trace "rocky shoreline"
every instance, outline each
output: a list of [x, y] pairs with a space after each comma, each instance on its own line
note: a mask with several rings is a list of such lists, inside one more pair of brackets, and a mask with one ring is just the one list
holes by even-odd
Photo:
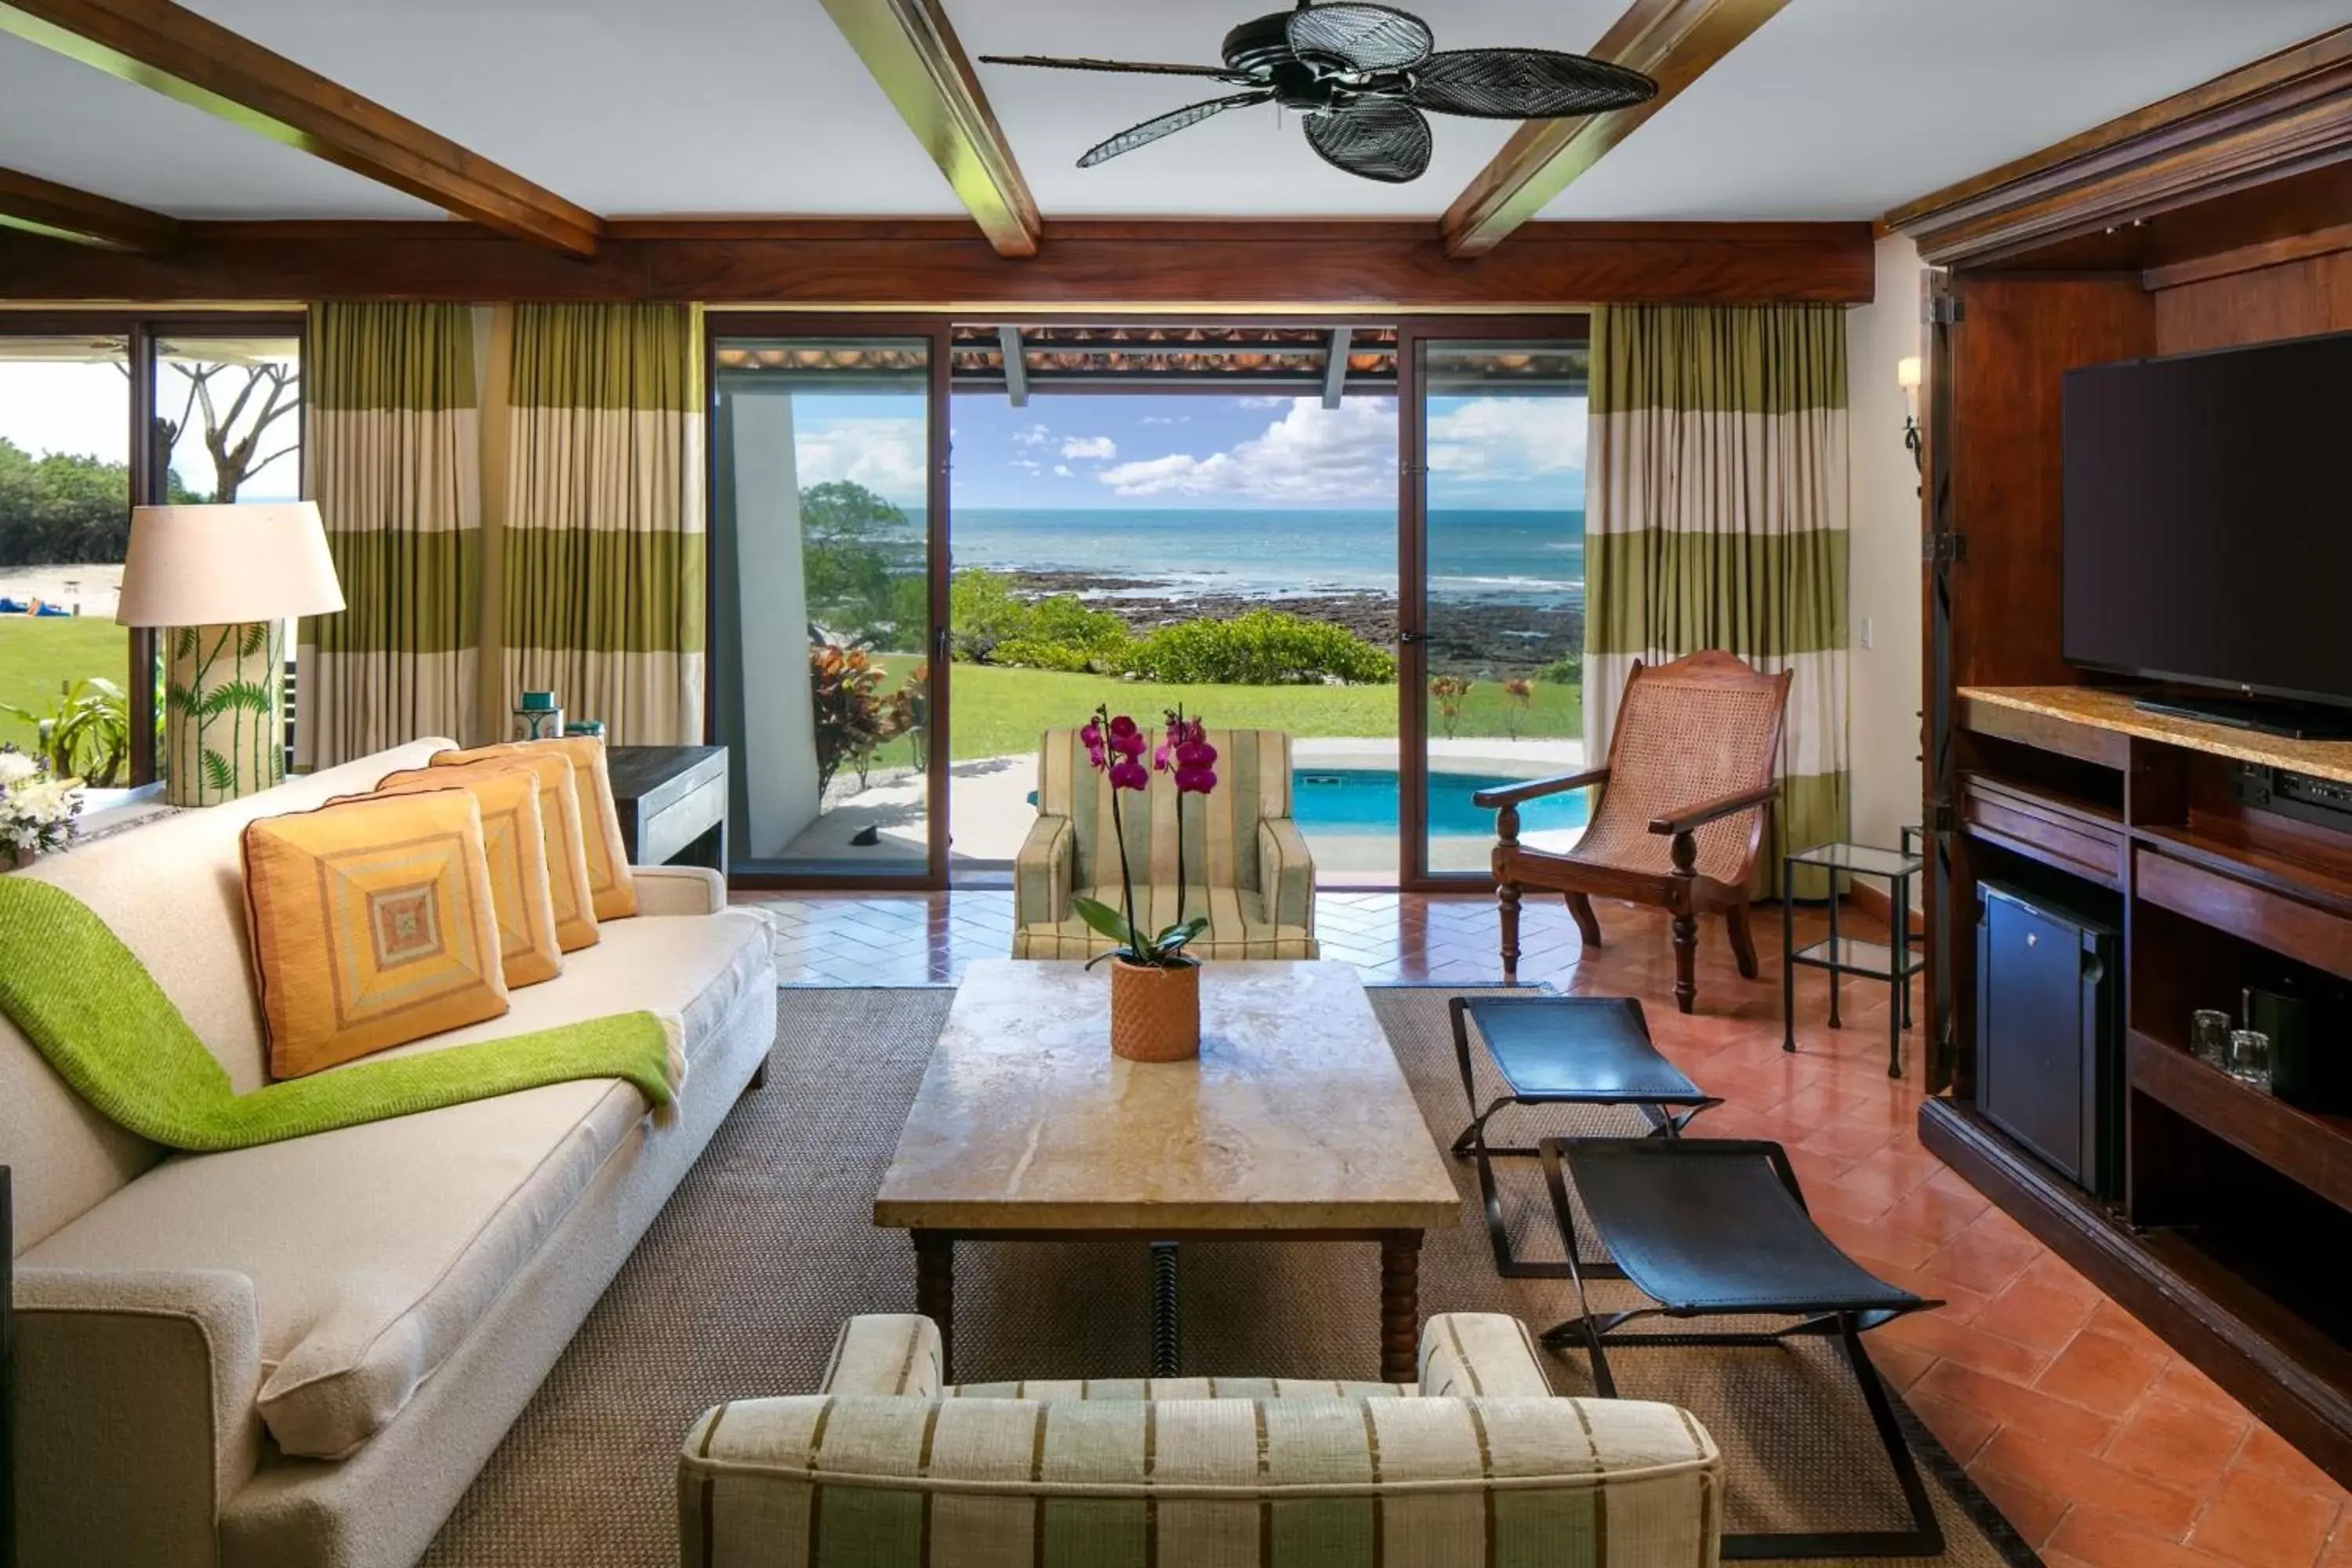
[[[1067, 572], [1007, 573], [1015, 592], [1033, 597], [1070, 593], [1118, 616], [1139, 637], [1168, 625], [1200, 617], [1228, 618], [1253, 609], [1272, 608], [1342, 626], [1378, 647], [1393, 649], [1399, 643], [1398, 601], [1392, 594], [1365, 591], [1268, 595], [1215, 592], [1183, 587], [1153, 578], [1106, 576]], [[1432, 606], [1428, 626], [1430, 668], [1436, 672], [1494, 676], [1532, 672], [1582, 647], [1581, 608], [1529, 605], [1498, 599], [1451, 596]]]

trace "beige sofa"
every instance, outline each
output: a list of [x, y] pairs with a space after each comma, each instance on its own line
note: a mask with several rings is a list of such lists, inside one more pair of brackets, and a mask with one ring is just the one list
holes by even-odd
[[[174, 1156], [113, 1126], [83, 1104], [14, 1028], [0, 1018], [0, 1163], [15, 1167], [19, 1328], [19, 1526], [25, 1563], [317, 1568], [411, 1563], [422, 1551], [767, 1055], [777, 1022], [773, 958], [763, 918], [725, 907], [723, 881], [703, 869], [639, 869], [641, 917], [606, 924], [600, 945], [568, 955], [562, 978], [517, 992], [505, 1017], [401, 1048], [415, 1052], [639, 1007], [682, 1016], [689, 1077], [673, 1115], [649, 1117], [640, 1091], [616, 1080], [580, 1081], [236, 1152]], [[245, 1090], [264, 1082], [264, 1049], [244, 930], [238, 844], [247, 822], [360, 790], [449, 744], [422, 741], [223, 806], [179, 815], [38, 863], [27, 872], [82, 899], [131, 947]]]

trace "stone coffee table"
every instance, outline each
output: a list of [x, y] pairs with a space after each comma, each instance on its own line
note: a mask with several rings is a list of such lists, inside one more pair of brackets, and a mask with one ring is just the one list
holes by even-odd
[[[1202, 1052], [1197, 1062], [1139, 1065], [1113, 1058], [1108, 1041], [1108, 972], [1073, 962], [985, 961], [970, 965], [873, 1205], [876, 1225], [910, 1229], [917, 1257], [919, 1307], [952, 1347], [952, 1247], [958, 1240], [1151, 1242], [1160, 1268], [1172, 1269], [1173, 1242], [1247, 1239], [1373, 1242], [1381, 1247], [1381, 1378], [1409, 1384], [1416, 1375], [1419, 1252], [1424, 1229], [1458, 1224], [1461, 1205], [1451, 1175], [1352, 966], [1328, 962], [1256, 961], [1208, 963], [1202, 972]], [[1154, 1374], [1172, 1373], [1173, 1326], [1164, 1324]]]

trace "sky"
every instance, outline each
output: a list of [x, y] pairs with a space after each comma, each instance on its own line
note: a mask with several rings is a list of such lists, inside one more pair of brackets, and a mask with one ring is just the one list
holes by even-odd
[[[1391, 508], [1396, 498], [1397, 406], [1394, 398], [1350, 397], [1330, 411], [1318, 398], [1126, 395], [1040, 395], [1016, 409], [1000, 394], [954, 397], [951, 413], [953, 503], [965, 509], [1363, 509]], [[1433, 398], [1429, 415], [1432, 505], [1459, 509], [1559, 510], [1582, 507], [1587, 403], [1580, 397]], [[924, 430], [920, 398], [895, 394], [803, 395], [794, 401], [800, 483], [852, 479], [911, 510], [922, 504]]]
[[[1396, 400], [1355, 396], [1327, 411], [1317, 397], [1108, 395], [1037, 396], [1019, 409], [1000, 394], [957, 395], [951, 405], [953, 499], [958, 507], [1019, 510], [1387, 509], [1396, 501]], [[1432, 398], [1429, 412], [1431, 505], [1461, 510], [1564, 510], [1582, 507], [1587, 405], [1582, 397], [1490, 396]], [[800, 483], [848, 479], [918, 511], [923, 500], [923, 399], [895, 393], [801, 395], [794, 404]], [[36, 455], [59, 451], [122, 462], [127, 447], [127, 380], [112, 364], [0, 363], [0, 435]], [[292, 495], [297, 473], [289, 457], [256, 476], [243, 492], [248, 500]], [[191, 487], [210, 488], [210, 464], [192, 439], [173, 459]]]
[[[55, 453], [91, 457], [111, 463], [126, 463], [130, 438], [129, 381], [122, 368], [110, 363], [26, 362], [0, 360], [0, 436], [36, 457]], [[299, 460], [289, 455], [253, 475], [240, 491], [240, 499], [253, 500], [293, 499], [299, 487]], [[209, 495], [214, 483], [213, 467], [196, 431], [191, 431], [174, 450], [172, 466], [192, 489]], [[168, 365], [163, 372], [165, 413], [176, 417], [185, 388]], [[293, 437], [295, 420], [289, 416], [274, 424], [263, 450], [275, 451]]]

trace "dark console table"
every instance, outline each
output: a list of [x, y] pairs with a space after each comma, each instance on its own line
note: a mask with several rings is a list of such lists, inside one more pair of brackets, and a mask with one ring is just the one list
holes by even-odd
[[724, 746], [614, 746], [608, 751], [608, 764], [617, 810], [632, 865], [676, 864], [699, 866], [724, 871], [727, 866], [728, 752]]

